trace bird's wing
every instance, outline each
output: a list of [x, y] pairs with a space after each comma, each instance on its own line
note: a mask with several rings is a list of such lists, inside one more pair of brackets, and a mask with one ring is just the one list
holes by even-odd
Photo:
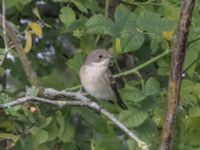
[[117, 104], [123, 109], [127, 110], [128, 108], [124, 102], [123, 102], [119, 93], [117, 89], [116, 83], [112, 76], [112, 74], [110, 70], [108, 69], [107, 69], [105, 77], [107, 81], [108, 85], [109, 84], [113, 91], [115, 95], [117, 100]]

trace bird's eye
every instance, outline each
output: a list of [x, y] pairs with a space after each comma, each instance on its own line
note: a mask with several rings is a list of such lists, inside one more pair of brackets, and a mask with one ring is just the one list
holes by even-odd
[[103, 55], [102, 55], [97, 56], [101, 59], [102, 57], [103, 59]]

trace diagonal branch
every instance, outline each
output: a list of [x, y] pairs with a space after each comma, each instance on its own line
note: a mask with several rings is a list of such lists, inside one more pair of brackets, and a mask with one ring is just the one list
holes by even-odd
[[178, 109], [180, 92], [181, 80], [182, 68], [184, 60], [187, 40], [191, 20], [192, 16], [192, 12], [195, 4], [195, 0], [182, 0], [182, 7], [179, 21], [176, 39], [175, 43], [173, 44], [172, 53], [171, 71], [168, 84], [168, 91], [167, 102], [168, 100], [167, 110], [165, 114], [165, 119], [163, 124], [163, 128], [161, 140], [160, 150], [170, 150], [172, 146], [173, 134], [176, 120], [177, 110]]
[[[148, 148], [146, 144], [141, 140], [130, 130], [113, 115], [104, 108], [97, 103], [84, 96], [84, 95], [78, 92], [73, 92], [57, 91], [53, 89], [45, 89], [43, 93], [45, 98], [29, 96], [24, 97], [16, 99], [16, 100], [3, 104], [0, 104], [0, 109], [8, 108], [17, 105], [19, 105], [26, 102], [35, 101], [43, 103], [51, 104], [61, 108], [62, 107], [66, 105], [77, 106], [83, 106], [88, 107], [97, 111], [104, 115], [106, 118], [110, 120], [119, 128], [132, 139], [135, 141], [142, 150], [148, 150]], [[67, 99], [60, 101], [51, 100], [59, 97], [63, 97]]]
[[0, 27], [3, 28], [3, 24], [5, 24], [5, 29], [8, 39], [10, 39], [12, 42], [19, 56], [19, 58], [20, 60], [26, 75], [31, 85], [33, 85], [37, 87], [40, 87], [40, 83], [38, 78], [35, 72], [34, 72], [32, 67], [30, 61], [29, 61], [27, 56], [23, 50], [22, 45], [21, 47], [21, 43], [17, 35], [16, 31], [13, 26], [12, 26], [10, 22], [6, 21], [2, 15], [1, 13], [0, 16]]

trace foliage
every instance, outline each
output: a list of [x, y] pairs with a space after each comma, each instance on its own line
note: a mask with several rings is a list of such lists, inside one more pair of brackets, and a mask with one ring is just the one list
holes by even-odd
[[[138, 1], [122, 0], [121, 2], [113, 0], [108, 0], [108, 7], [105, 1], [91, 0], [6, 0], [6, 17], [19, 32], [19, 37], [23, 43], [24, 50], [31, 61], [34, 69], [37, 73], [44, 87], [49, 87], [61, 90], [79, 85], [80, 83], [78, 76], [79, 69], [87, 53], [93, 49], [99, 47], [108, 49], [114, 52], [116, 56], [117, 65], [110, 66], [112, 71], [116, 75], [119, 71], [118, 66], [123, 72], [144, 63], [171, 48], [176, 30], [180, 9], [180, 1], [168, 0], [156, 1], [158, 0]], [[121, 131], [96, 112], [87, 108], [77, 107], [66, 107], [61, 109], [44, 104], [32, 103], [28, 103], [21, 105], [6, 109], [0, 111], [1, 118], [0, 127], [0, 149], [4, 149], [5, 145], [13, 150], [41, 150], [39, 149], [48, 150], [54, 149], [73, 150], [79, 149], [84, 150], [111, 150], [109, 149], [122, 150], [126, 149], [133, 150], [138, 149], [137, 145]], [[154, 150], [159, 146], [163, 115], [165, 109], [168, 77], [170, 65], [170, 55], [165, 56], [134, 74], [124, 77], [125, 82], [120, 85], [120, 93], [129, 108], [128, 111], [121, 110], [106, 102], [102, 104], [115, 114], [126, 126], [132, 130]], [[175, 138], [174, 149], [189, 150], [200, 148], [199, 138], [200, 112], [200, 88], [199, 51], [200, 43], [199, 41], [200, 25], [199, 15], [200, 5], [196, 5], [194, 12], [184, 66], [183, 81], [181, 89], [180, 103], [180, 107]], [[25, 88], [29, 86], [18, 57], [15, 51], [11, 50], [0, 69], [0, 99], [1, 103], [5, 103], [17, 98], [19, 94], [27, 89], [29, 95], [35, 95], [39, 92], [34, 88]], [[0, 42], [1, 57], [4, 57], [4, 51], [3, 38]]]

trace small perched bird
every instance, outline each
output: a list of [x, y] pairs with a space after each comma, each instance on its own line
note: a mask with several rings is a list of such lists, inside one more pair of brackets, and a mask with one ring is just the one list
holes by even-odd
[[108, 67], [110, 60], [112, 56], [109, 52], [104, 49], [97, 49], [89, 53], [85, 61], [80, 70], [79, 76], [82, 84], [85, 90], [92, 96], [97, 99], [98, 99], [110, 100], [117, 104], [123, 109], [127, 110], [128, 108], [124, 102], [122, 101], [118, 91], [117, 90], [115, 82], [112, 77], [112, 74]]

